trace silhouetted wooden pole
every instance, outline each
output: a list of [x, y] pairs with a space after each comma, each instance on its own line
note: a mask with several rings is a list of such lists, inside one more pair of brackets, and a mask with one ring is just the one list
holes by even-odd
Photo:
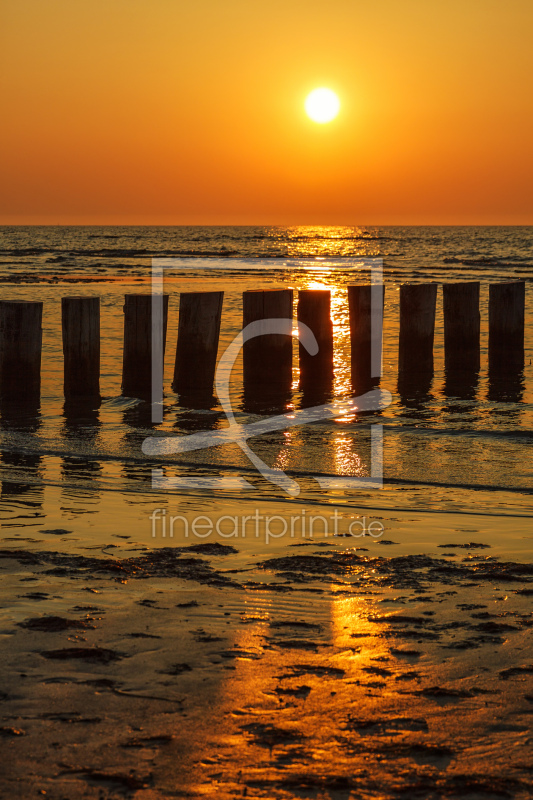
[[[152, 327], [153, 294], [129, 294], [125, 296], [124, 313], [124, 339], [123, 362], [122, 389], [123, 395], [145, 399], [152, 398], [153, 379], [152, 370], [154, 364], [152, 356], [152, 331], [156, 332], [156, 327], [160, 325], [160, 320], [155, 319]], [[162, 295], [163, 321], [162, 354], [164, 355], [168, 314], [168, 295]], [[162, 385], [162, 375], [157, 382]]]
[[100, 297], [62, 297], [62, 324], [64, 367], [64, 393], [66, 398], [81, 397], [99, 397], [100, 390]]
[[178, 333], [173, 384], [173, 390], [182, 393], [208, 392], [212, 393], [215, 374], [224, 292], [193, 292], [180, 294], [180, 300]]
[[34, 401], [40, 397], [42, 333], [42, 302], [18, 301], [0, 301], [0, 398], [4, 400], [29, 400]]
[[[292, 336], [281, 334], [264, 334], [256, 337], [244, 343], [243, 350], [243, 375], [245, 386], [263, 387], [267, 390], [290, 390], [292, 382]], [[292, 319], [293, 290], [252, 290], [243, 292], [243, 330], [250, 322], [275, 318]]]
[[434, 365], [433, 356], [433, 351], [437, 284], [402, 284], [400, 288], [400, 319], [399, 342], [399, 373], [417, 373], [432, 374]]
[[381, 372], [384, 290], [384, 285], [354, 285], [348, 287], [348, 296], [351, 346], [351, 376], [353, 389], [358, 392], [365, 391], [378, 384]]
[[489, 371], [496, 373], [507, 373], [521, 370], [524, 365], [524, 333], [525, 311], [525, 281], [515, 281], [490, 284], [489, 289]]
[[480, 367], [480, 315], [479, 306], [480, 286], [479, 282], [465, 282], [461, 283], [443, 283], [443, 303], [445, 366], [446, 372], [477, 372]]
[[318, 345], [318, 351], [315, 355], [311, 355], [300, 340], [299, 347], [300, 385], [303, 390], [333, 382], [333, 326], [330, 314], [331, 302], [331, 292], [327, 290], [299, 290], [298, 295], [297, 320], [309, 327], [314, 334]]

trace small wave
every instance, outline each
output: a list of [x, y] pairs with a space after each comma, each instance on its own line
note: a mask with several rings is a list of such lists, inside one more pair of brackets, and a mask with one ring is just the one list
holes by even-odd
[[508, 441], [533, 441], [533, 430], [525, 429], [507, 430], [471, 429], [438, 428], [432, 427], [424, 428], [407, 425], [402, 425], [386, 424], [385, 431], [392, 433], [406, 433], [417, 436], [448, 437], [461, 437], [479, 439], [498, 439]]
[[444, 257], [442, 261], [446, 264], [460, 264], [469, 266], [494, 267], [500, 268], [504, 267], [513, 268], [527, 268], [532, 269], [533, 265], [529, 264], [525, 264], [521, 261], [517, 263], [507, 260], [503, 261], [497, 257], [486, 257], [468, 258], [453, 256], [448, 257]]
[[45, 247], [31, 247], [27, 248], [5, 248], [0, 250], [0, 255], [5, 256], [25, 256], [38, 255], [56, 252], [55, 248]]
[[109, 398], [102, 402], [101, 407], [105, 408], [121, 410], [126, 410], [138, 406], [144, 402], [140, 399], [122, 396]]

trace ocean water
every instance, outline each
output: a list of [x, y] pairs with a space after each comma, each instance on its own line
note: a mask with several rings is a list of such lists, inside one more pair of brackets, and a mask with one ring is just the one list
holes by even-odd
[[[531, 512], [532, 471], [529, 456], [533, 430], [533, 324], [532, 301], [533, 253], [530, 227], [6, 227], [0, 229], [0, 282], [3, 299], [31, 299], [44, 301], [42, 388], [41, 407], [3, 408], [0, 419], [2, 495], [6, 526], [20, 525], [43, 524], [39, 512], [43, 487], [61, 486], [80, 514], [99, 513], [93, 499], [117, 491], [125, 497], [154, 495], [152, 469], [178, 479], [245, 477], [261, 501], [330, 503], [361, 506], [528, 516]], [[247, 456], [235, 444], [155, 459], [143, 455], [142, 442], [150, 435], [181, 436], [225, 427], [227, 419], [216, 397], [200, 404], [175, 395], [170, 388], [176, 339], [180, 292], [216, 289], [225, 291], [219, 356], [241, 329], [242, 290], [252, 288], [330, 288], [335, 341], [335, 381], [329, 400], [350, 397], [347, 284], [367, 281], [367, 266], [358, 259], [383, 258], [385, 289], [384, 347], [382, 388], [392, 392], [392, 403], [381, 411], [322, 421], [256, 437], [248, 443], [267, 465], [286, 471], [300, 486], [300, 498], [292, 500], [277, 486], [261, 478]], [[442, 295], [438, 292], [435, 349], [435, 372], [432, 384], [403, 391], [397, 381], [398, 317], [399, 285], [405, 282], [451, 282], [476, 280], [481, 282], [482, 353], [480, 374], [464, 386], [451, 385], [443, 369]], [[149, 292], [152, 257], [186, 259], [187, 270], [174, 267], [165, 278], [165, 290], [170, 296], [165, 370], [163, 423], [153, 425], [148, 404], [121, 395], [122, 311], [124, 293]], [[66, 408], [62, 394], [60, 297], [75, 294], [101, 297], [102, 358], [100, 407]], [[487, 373], [488, 284], [513, 278], [526, 281], [526, 354], [524, 371], [511, 380], [494, 382]], [[369, 476], [371, 467], [371, 428], [376, 423], [383, 426], [383, 489], [370, 490], [345, 488], [335, 478]], [[280, 411], [275, 407], [251, 408], [242, 394], [242, 366], [237, 361], [229, 389], [237, 421], [248, 424]], [[217, 496], [238, 499], [241, 494], [221, 483], [216, 490], [181, 486], [173, 492], [184, 498]], [[292, 393], [281, 410], [292, 413], [309, 404], [298, 388], [296, 342]], [[226, 269], [234, 259], [257, 260], [257, 270]], [[213, 270], [193, 269], [196, 258], [211, 258]], [[349, 259], [350, 269], [334, 268]], [[322, 476], [325, 489], [312, 476]]]

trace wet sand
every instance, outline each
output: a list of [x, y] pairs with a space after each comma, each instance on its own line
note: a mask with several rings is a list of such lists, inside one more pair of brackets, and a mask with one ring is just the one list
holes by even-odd
[[[533, 568], [525, 552], [512, 560], [464, 521], [461, 532], [448, 516], [438, 530], [425, 530], [433, 540], [430, 550], [399, 542], [402, 513], [381, 539], [335, 537], [296, 541], [272, 551], [238, 540], [197, 543], [158, 540], [155, 548], [116, 533], [97, 545], [71, 538], [76, 531], [46, 527], [5, 537], [0, 554], [2, 578], [2, 692], [3, 796], [13, 798], [191, 797], [332, 798], [527, 798], [532, 792], [533, 649], [531, 645]], [[527, 538], [527, 519], [511, 522], [519, 539]]]

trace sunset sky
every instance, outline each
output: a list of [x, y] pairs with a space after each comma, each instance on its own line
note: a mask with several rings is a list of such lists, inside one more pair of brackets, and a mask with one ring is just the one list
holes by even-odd
[[[533, 0], [276, 0], [0, 0], [1, 224], [533, 224]], [[317, 86], [333, 89], [341, 101], [341, 111], [331, 123], [320, 125], [305, 116], [304, 101]]]

